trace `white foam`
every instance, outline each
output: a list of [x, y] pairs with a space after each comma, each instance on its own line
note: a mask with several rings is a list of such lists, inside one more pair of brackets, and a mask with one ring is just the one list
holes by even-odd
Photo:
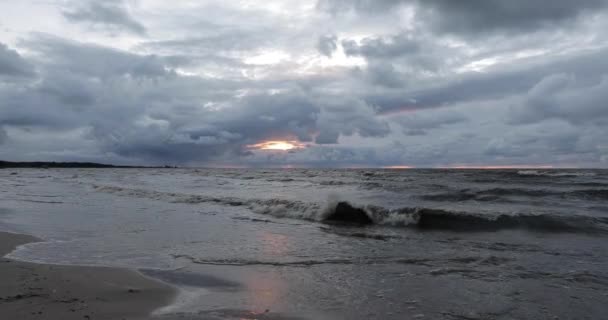
[[523, 176], [536, 176], [559, 177], [583, 177], [594, 176], [597, 174], [593, 172], [584, 172], [580, 171], [572, 172], [552, 172], [548, 171], [528, 170], [521, 170], [516, 173]]
[[189, 310], [191, 307], [196, 305], [197, 301], [201, 301], [201, 297], [211, 294], [210, 290], [202, 288], [189, 287], [185, 286], [181, 286], [178, 288], [178, 292], [172, 303], [166, 306], [159, 308], [152, 312], [151, 316], [160, 316], [172, 314], [185, 310]]

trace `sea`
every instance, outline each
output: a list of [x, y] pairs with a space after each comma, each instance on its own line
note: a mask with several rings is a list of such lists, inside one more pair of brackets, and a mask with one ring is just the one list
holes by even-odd
[[[18, 260], [51, 264], [126, 267], [175, 286], [179, 292], [174, 302], [155, 311], [155, 319], [563, 319], [608, 319], [608, 170], [497, 170], [251, 169], [124, 169], [0, 169], [0, 230], [34, 235], [45, 241], [21, 246], [8, 257]], [[368, 221], [349, 221], [349, 215], [363, 214]], [[334, 219], [340, 207], [340, 219]]]

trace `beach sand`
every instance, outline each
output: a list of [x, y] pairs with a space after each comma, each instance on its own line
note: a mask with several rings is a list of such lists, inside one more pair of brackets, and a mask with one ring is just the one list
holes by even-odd
[[[17, 319], [21, 320], [34, 319], [60, 319], [64, 320], [79, 319], [147, 319], [154, 310], [170, 303], [175, 294], [175, 290], [167, 285], [147, 278], [132, 270], [97, 267], [81, 267], [48, 265], [19, 262], [0, 258], [0, 319], [7, 320]], [[0, 257], [4, 256], [20, 245], [38, 241], [35, 237], [0, 232]]]

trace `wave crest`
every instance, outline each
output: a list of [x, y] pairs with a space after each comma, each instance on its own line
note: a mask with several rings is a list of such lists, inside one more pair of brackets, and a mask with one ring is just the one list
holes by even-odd
[[596, 173], [587, 171], [569, 171], [565, 172], [559, 171], [550, 171], [528, 170], [521, 170], [516, 173], [521, 176], [530, 176], [553, 177], [585, 177], [596, 176]]
[[543, 198], [541, 197], [556, 197], [564, 199], [576, 199], [599, 200], [604, 200], [608, 199], [608, 189], [581, 189], [565, 191], [541, 189], [509, 188], [494, 188], [483, 190], [474, 190], [466, 189], [442, 193], [419, 196], [421, 199], [431, 201], [446, 202], [479, 201], [483, 202], [500, 201], [508, 201], [510, 197]]
[[358, 205], [345, 201], [341, 201], [338, 196], [330, 195], [326, 203], [312, 203], [280, 199], [240, 199], [229, 197], [215, 197], [181, 194], [103, 186], [96, 186], [97, 191], [169, 201], [176, 203], [186, 203], [190, 204], [209, 203], [231, 206], [244, 206], [256, 213], [278, 217], [292, 218], [320, 222], [371, 224], [398, 227], [411, 227], [423, 230], [470, 231], [495, 231], [507, 229], [525, 229], [542, 232], [581, 233], [608, 233], [608, 218], [603, 218], [583, 216], [569, 216], [542, 214], [538, 215], [533, 214], [493, 215], [443, 210], [439, 209], [408, 207], [393, 209], [370, 205]]

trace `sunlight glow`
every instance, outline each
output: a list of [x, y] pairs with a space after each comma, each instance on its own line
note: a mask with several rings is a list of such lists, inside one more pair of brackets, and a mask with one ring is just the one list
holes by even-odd
[[273, 65], [278, 64], [282, 62], [290, 60], [290, 55], [284, 51], [276, 50], [268, 50], [260, 53], [261, 54], [244, 59], [244, 63], [250, 65]]
[[482, 165], [456, 165], [458, 166], [439, 167], [445, 169], [485, 169], [489, 170], [504, 169], [551, 169], [555, 167], [551, 165], [490, 165], [486, 166]]
[[305, 145], [297, 141], [266, 141], [254, 145], [248, 146], [252, 149], [263, 150], [288, 151], [296, 149], [301, 149], [306, 147]]

